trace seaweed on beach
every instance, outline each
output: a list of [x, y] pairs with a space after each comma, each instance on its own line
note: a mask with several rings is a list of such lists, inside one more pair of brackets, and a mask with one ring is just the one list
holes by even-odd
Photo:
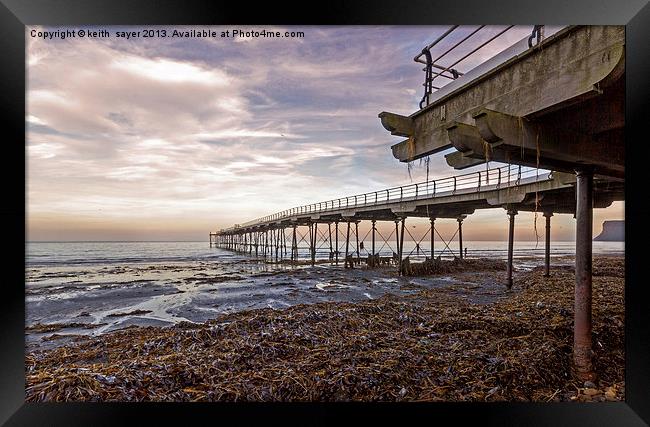
[[407, 256], [402, 263], [402, 273], [406, 276], [415, 276], [439, 274], [447, 274], [468, 271], [505, 271], [507, 266], [503, 260], [486, 258], [465, 259], [455, 258], [451, 260], [432, 259], [428, 258], [423, 262], [419, 263], [412, 263]]
[[623, 400], [625, 394], [624, 371], [624, 259], [596, 259], [594, 268], [604, 274], [594, 276], [593, 312], [594, 358], [598, 379], [592, 384], [576, 381], [571, 370], [574, 272], [554, 269], [547, 279], [539, 269], [517, 275], [513, 290], [495, 304], [474, 305], [438, 288], [400, 297], [393, 295], [356, 303], [324, 303], [294, 306], [283, 310], [261, 309], [223, 315], [202, 325], [184, 322], [172, 327], [130, 327], [94, 338], [87, 337], [55, 349], [34, 351], [26, 356], [26, 401], [449, 401], [508, 401]]
[[136, 309], [138, 310], [133, 310], [129, 312], [120, 312], [108, 314], [106, 317], [118, 317], [133, 316], [143, 314], [147, 314], [152, 312], [152, 310], [148, 310]]
[[45, 324], [37, 323], [33, 325], [27, 326], [24, 330], [37, 333], [45, 333], [58, 331], [62, 329], [72, 328], [93, 329], [106, 324], [104, 323], [84, 323], [72, 322], [70, 323], [57, 323]]

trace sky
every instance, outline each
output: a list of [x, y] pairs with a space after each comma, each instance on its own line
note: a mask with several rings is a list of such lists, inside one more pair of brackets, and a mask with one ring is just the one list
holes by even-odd
[[[416, 160], [410, 172], [392, 156], [390, 146], [402, 140], [383, 129], [377, 115], [384, 110], [408, 116], [418, 109], [424, 73], [413, 57], [449, 27], [441, 26], [363, 27], [227, 27], [150, 27], [169, 31], [186, 29], [303, 31], [303, 38], [116, 38], [114, 32], [143, 30], [136, 27], [109, 27], [111, 38], [31, 38], [31, 31], [66, 29], [34, 27], [26, 28], [27, 52], [27, 166], [27, 239], [33, 241], [137, 240], [208, 240], [208, 233], [295, 206], [426, 180], [426, 169]], [[464, 221], [463, 235], [466, 240], [504, 240], [507, 236], [507, 214], [502, 208], [479, 211]], [[467, 61], [458, 70], [464, 73], [530, 33], [531, 26], [515, 27]], [[552, 239], [573, 240], [576, 229], [572, 215], [556, 215], [553, 219]], [[428, 176], [432, 179], [470, 172], [486, 166], [456, 172], [445, 163], [444, 152], [431, 157]], [[611, 207], [594, 211], [594, 234], [600, 232], [604, 220], [624, 218], [624, 203], [616, 201]], [[517, 216], [516, 235], [520, 240], [535, 240], [535, 214], [522, 212]], [[440, 232], [453, 233], [454, 220], [439, 220]], [[488, 27], [483, 38], [499, 31], [504, 26]], [[543, 231], [543, 216], [537, 218], [537, 235]], [[459, 37], [476, 27], [467, 27], [458, 32]]]

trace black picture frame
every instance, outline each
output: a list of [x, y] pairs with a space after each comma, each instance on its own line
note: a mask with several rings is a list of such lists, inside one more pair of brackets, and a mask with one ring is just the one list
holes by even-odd
[[[558, 1], [511, 0], [495, 2], [472, 0], [457, 2], [336, 1], [324, 3], [233, 2], [150, 0], [131, 1], [79, 0], [0, 0], [0, 74], [1, 114], [5, 118], [2, 135], [4, 164], [0, 169], [5, 194], [0, 207], [5, 249], [3, 291], [0, 301], [0, 422], [9, 426], [28, 425], [122, 425], [176, 421], [188, 425], [202, 419], [212, 423], [251, 421], [252, 416], [265, 423], [329, 424], [335, 420], [421, 422], [492, 425], [596, 425], [637, 426], [650, 424], [650, 311], [646, 307], [648, 287], [644, 280], [644, 267], [650, 212], [647, 207], [645, 189], [648, 179], [643, 168], [650, 143], [644, 133], [649, 116], [650, 78], [650, 7], [646, 0], [612, 1]], [[626, 288], [626, 401], [597, 403], [526, 403], [346, 404], [189, 404], [25, 403], [24, 333], [25, 215], [25, 143], [25, 25], [152, 24], [413, 24], [426, 25], [452, 24], [597, 24], [626, 25], [626, 194]]]

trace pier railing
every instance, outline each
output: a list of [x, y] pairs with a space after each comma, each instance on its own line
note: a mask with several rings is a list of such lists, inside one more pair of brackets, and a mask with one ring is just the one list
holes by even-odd
[[476, 192], [494, 190], [553, 179], [552, 172], [543, 172], [537, 169], [511, 165], [460, 175], [448, 177], [370, 192], [335, 199], [291, 208], [244, 223], [235, 225], [234, 229], [263, 224], [302, 215], [313, 215], [356, 208], [418, 200]]

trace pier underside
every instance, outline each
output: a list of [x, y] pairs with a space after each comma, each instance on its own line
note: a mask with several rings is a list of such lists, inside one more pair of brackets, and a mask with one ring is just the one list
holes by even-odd
[[[592, 361], [592, 233], [593, 209], [610, 206], [613, 201], [624, 200], [624, 176], [625, 28], [620, 26], [570, 26], [543, 40], [530, 48], [525, 39], [434, 93], [425, 93], [426, 105], [408, 117], [388, 112], [378, 114], [383, 126], [392, 134], [407, 139], [392, 146], [393, 156], [403, 163], [451, 149], [456, 150], [444, 157], [453, 169], [463, 169], [493, 161], [509, 164], [505, 167], [363, 194], [294, 208], [210, 234], [211, 244], [280, 261], [298, 262], [298, 243], [308, 240], [311, 264], [317, 263], [317, 251], [325, 246], [328, 254], [326, 261], [338, 265], [340, 256], [347, 269], [361, 263], [360, 250], [367, 236], [359, 237], [358, 225], [362, 221], [371, 221], [372, 245], [365, 262], [370, 267], [387, 262], [395, 265], [401, 275], [406, 273], [412, 253], [404, 254], [404, 234], [410, 234], [404, 223], [411, 217], [429, 218], [430, 228], [413, 250], [428, 262], [434, 262], [435, 220], [456, 219], [459, 251], [452, 256], [463, 259], [462, 222], [478, 209], [504, 208], [507, 214], [509, 234], [507, 288], [513, 286], [512, 269], [515, 218], [519, 211], [543, 212], [546, 222], [545, 277], [549, 276], [549, 257], [551, 218], [556, 213], [573, 214], [576, 219], [574, 346], [575, 376], [585, 381], [595, 379]], [[393, 257], [383, 261], [376, 250], [377, 221], [393, 222], [395, 227], [389, 236], [380, 238], [394, 243]], [[432, 63], [428, 63], [426, 86], [430, 84]], [[429, 236], [429, 249], [419, 246]], [[450, 244], [437, 234], [447, 250]], [[532, 167], [534, 172], [522, 172], [522, 168]], [[307, 232], [301, 235], [300, 227], [307, 227]]]

